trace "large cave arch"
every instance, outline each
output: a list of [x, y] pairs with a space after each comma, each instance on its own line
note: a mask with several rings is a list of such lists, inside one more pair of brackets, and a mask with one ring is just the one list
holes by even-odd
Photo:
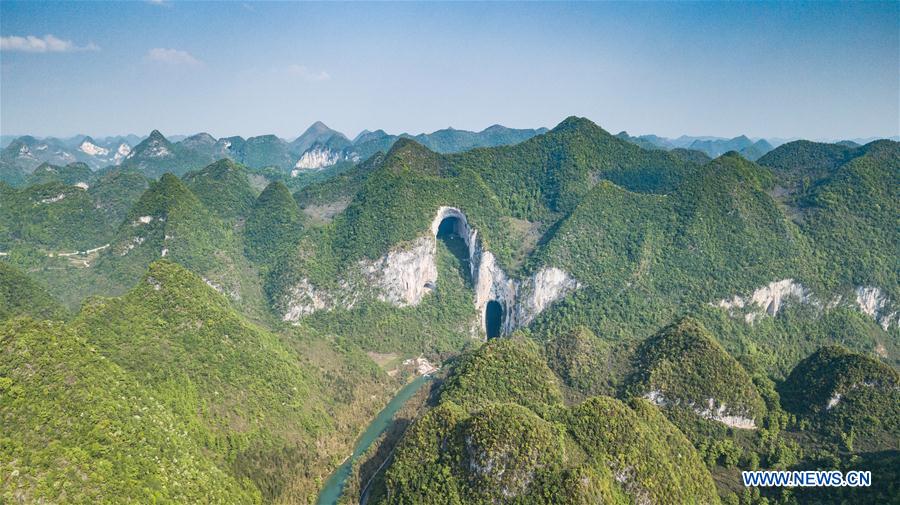
[[474, 268], [472, 264], [470, 239], [472, 241], [473, 233], [464, 214], [458, 209], [451, 207], [441, 207], [438, 212], [432, 224], [432, 230], [436, 239], [444, 243], [451, 253], [457, 258], [461, 275], [470, 286], [474, 275]]
[[485, 314], [484, 316], [486, 335], [489, 340], [500, 336], [503, 325], [504, 312], [502, 304], [496, 300], [490, 300], [485, 307]]
[[468, 231], [466, 226], [458, 216], [451, 215], [442, 219], [438, 227], [436, 238], [443, 241], [451, 252], [462, 262], [467, 265], [469, 259], [469, 248], [466, 239]]

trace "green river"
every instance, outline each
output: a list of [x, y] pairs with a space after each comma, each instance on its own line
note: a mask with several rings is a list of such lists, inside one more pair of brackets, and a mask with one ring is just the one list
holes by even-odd
[[402, 388], [368, 426], [358, 440], [352, 453], [338, 469], [333, 472], [326, 482], [318, 497], [318, 505], [336, 505], [342, 493], [347, 479], [350, 476], [353, 464], [389, 426], [395, 414], [431, 377], [425, 376], [420, 376]]

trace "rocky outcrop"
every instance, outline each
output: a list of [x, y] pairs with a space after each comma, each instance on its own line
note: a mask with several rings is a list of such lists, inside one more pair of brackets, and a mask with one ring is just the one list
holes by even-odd
[[359, 294], [354, 290], [350, 289], [345, 280], [341, 282], [339, 289], [335, 292], [315, 287], [309, 280], [304, 278], [292, 286], [285, 296], [285, 307], [282, 317], [283, 321], [296, 322], [303, 317], [320, 310], [331, 310], [338, 307], [352, 308], [355, 304]]
[[291, 172], [291, 176], [294, 177], [304, 170], [319, 170], [334, 165], [344, 159], [341, 153], [320, 145], [312, 148], [303, 153]]
[[59, 193], [59, 194], [55, 196], [42, 199], [40, 201], [41, 204], [46, 204], [55, 203], [62, 200], [66, 197], [66, 193]]
[[518, 303], [511, 319], [511, 323], [516, 327], [526, 326], [531, 323], [536, 316], [558, 300], [579, 287], [579, 283], [564, 271], [555, 267], [545, 267], [519, 285], [518, 296]]
[[900, 318], [897, 311], [889, 311], [890, 301], [878, 287], [860, 286], [854, 290], [855, 304], [849, 301], [851, 299], [841, 294], [834, 295], [825, 305], [807, 289], [792, 279], [783, 279], [759, 288], [746, 297], [736, 295], [730, 299], [723, 299], [711, 305], [726, 309], [734, 318], [742, 315], [747, 323], [752, 324], [761, 316], [776, 316], [788, 299], [815, 306], [821, 309], [831, 310], [841, 306], [854, 306], [880, 324], [885, 331], [894, 326], [900, 326]]
[[108, 155], [109, 151], [108, 149], [98, 146], [89, 139], [84, 139], [82, 143], [79, 145], [78, 149], [84, 153], [91, 156], [104, 156]]
[[517, 328], [529, 325], [537, 315], [556, 301], [578, 288], [579, 284], [564, 271], [554, 267], [545, 267], [529, 277], [521, 280], [510, 279], [497, 263], [492, 253], [485, 251], [480, 253], [480, 261], [473, 260], [473, 265], [479, 265], [475, 274], [475, 306], [482, 316], [481, 329], [485, 331], [484, 311], [489, 301], [496, 300], [502, 305], [504, 317], [501, 328], [501, 334], [509, 334]]
[[[703, 409], [691, 402], [686, 406], [703, 419], [719, 422], [733, 428], [740, 429], [754, 430], [757, 427], [754, 419], [744, 416], [742, 412], [733, 412], [729, 407], [713, 398], [708, 398], [706, 406]], [[673, 402], [666, 398], [662, 392], [658, 390], [652, 390], [643, 397], [656, 405], [663, 407], [681, 404], [677, 401]]]
[[886, 299], [879, 289], [875, 287], [865, 287], [861, 286], [856, 289], [856, 302], [861, 311], [872, 318], [876, 318], [883, 309], [885, 305]]
[[788, 298], [792, 298], [801, 303], [811, 302], [810, 292], [800, 284], [791, 279], [784, 279], [779, 281], [774, 281], [765, 286], [758, 288], [749, 297], [743, 297], [736, 295], [730, 300], [724, 299], [719, 301], [716, 306], [727, 309], [733, 315], [739, 309], [748, 309], [744, 315], [745, 321], [752, 324], [758, 317], [766, 315], [775, 317]]
[[117, 149], [113, 159], [114, 163], [117, 165], [121, 164], [122, 161], [128, 157], [131, 152], [131, 148], [126, 144], [122, 142]]
[[719, 422], [733, 428], [739, 429], [752, 430], [756, 429], [755, 421], [752, 419], [740, 416], [728, 415], [725, 413], [726, 405], [722, 405], [714, 410], [711, 408], [703, 410], [697, 413], [703, 418]]
[[564, 271], [554, 267], [544, 267], [533, 275], [521, 280], [511, 278], [502, 270], [491, 252], [483, 249], [477, 230], [470, 226], [466, 217], [458, 208], [440, 206], [430, 226], [431, 233], [394, 249], [376, 260], [363, 260], [358, 263], [358, 271], [349, 273], [341, 282], [339, 291], [317, 289], [306, 278], [292, 286], [283, 298], [283, 320], [295, 321], [318, 310], [330, 310], [338, 307], [351, 308], [359, 298], [373, 291], [378, 299], [400, 307], [417, 305], [437, 286], [436, 247], [437, 235], [441, 222], [448, 218], [457, 218], [457, 234], [462, 237], [468, 248], [470, 271], [475, 287], [474, 304], [479, 314], [479, 320], [472, 332], [482, 333], [486, 331], [485, 308], [492, 299], [499, 302], [503, 308], [502, 334], [507, 334], [520, 327], [530, 324], [537, 315], [556, 301], [578, 288], [579, 284]]
[[410, 247], [392, 251], [373, 262], [367, 261], [359, 262], [362, 272], [368, 282], [378, 287], [378, 298], [401, 307], [411, 305], [417, 305], [427, 293], [431, 292], [437, 280], [437, 270], [435, 261], [436, 245], [433, 237], [419, 237]]
[[859, 309], [865, 314], [877, 321], [886, 332], [892, 326], [900, 326], [900, 318], [897, 311], [887, 312], [891, 302], [884, 293], [877, 287], [872, 287], [860, 286], [855, 290], [856, 298], [856, 303]]
[[488, 302], [494, 300], [500, 303], [503, 308], [502, 334], [509, 334], [517, 328], [529, 325], [539, 313], [570, 292], [578, 288], [579, 284], [563, 270], [553, 267], [546, 267], [527, 278], [520, 280], [510, 278], [502, 269], [491, 252], [483, 249], [476, 230], [470, 227], [464, 214], [458, 209], [450, 207], [440, 207], [431, 226], [432, 233], [436, 235], [440, 222], [449, 217], [456, 217], [460, 223], [456, 233], [462, 237], [469, 249], [471, 274], [475, 285], [475, 307], [480, 316], [480, 332], [486, 332], [485, 310]]

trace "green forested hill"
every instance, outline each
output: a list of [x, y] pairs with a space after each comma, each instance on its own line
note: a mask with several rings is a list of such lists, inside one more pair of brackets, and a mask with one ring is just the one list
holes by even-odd
[[782, 396], [788, 409], [809, 420], [830, 436], [844, 439], [851, 447], [864, 448], [875, 450], [891, 447], [896, 448], [900, 442], [900, 377], [896, 369], [864, 355], [853, 353], [839, 346], [829, 346], [821, 349], [798, 364], [787, 378], [782, 387]]
[[90, 183], [94, 178], [94, 174], [86, 164], [77, 162], [64, 166], [58, 166], [44, 163], [37, 167], [26, 180], [26, 185], [34, 185], [43, 184], [51, 182], [59, 182], [68, 185], [73, 185], [77, 183]]
[[749, 374], [713, 338], [703, 326], [693, 319], [685, 318], [665, 328], [658, 334], [644, 341], [638, 350], [633, 375], [630, 379], [629, 391], [632, 396], [651, 396], [663, 406], [693, 410], [706, 417], [719, 416], [729, 416], [742, 417], [760, 424], [765, 414], [766, 408]]
[[363, 184], [372, 171], [384, 163], [384, 153], [378, 152], [352, 168], [325, 181], [310, 185], [297, 191], [294, 196], [300, 206], [304, 208], [314, 206], [333, 204], [337, 203], [346, 206]]
[[216, 220], [192, 191], [179, 178], [166, 173], [158, 182], [154, 182], [131, 209], [119, 227], [111, 248], [111, 254], [103, 259], [100, 268], [112, 268], [126, 279], [136, 279], [150, 262], [158, 258], [171, 255], [196, 271], [204, 272], [216, 267], [215, 255], [217, 244], [221, 243], [228, 231], [223, 224]]
[[99, 203], [84, 189], [55, 182], [51, 182], [18, 190], [6, 192], [0, 205], [0, 250], [9, 251], [18, 247], [42, 250], [46, 253], [82, 250], [101, 245], [111, 237], [109, 229], [113, 225], [104, 214], [96, 211], [95, 206]]
[[295, 454], [310, 454], [311, 448], [299, 441], [309, 441], [322, 430], [332, 429], [320, 399], [312, 398], [313, 379], [297, 356], [288, 352], [276, 336], [250, 324], [234, 313], [226, 299], [207, 287], [200, 278], [171, 263], [156, 261], [138, 285], [120, 300], [89, 300], [76, 322], [90, 337], [90, 341], [106, 356], [160, 395], [177, 416], [188, 421], [193, 438], [204, 441], [226, 462], [235, 466], [239, 474], [254, 477], [267, 496], [275, 495], [287, 482], [272, 467], [259, 468], [265, 460], [288, 466], [298, 461], [280, 461], [282, 451]]
[[0, 365], [0, 417], [2, 421], [0, 460], [16, 478], [3, 481], [3, 499], [24, 496], [29, 500], [117, 503], [121, 500], [226, 503], [283, 502], [306, 503], [315, 495], [316, 483], [348, 449], [361, 422], [377, 410], [388, 380], [361, 352], [345, 345], [333, 345], [305, 332], [275, 333], [248, 321], [233, 310], [227, 299], [204, 284], [203, 280], [172, 262], [155, 261], [137, 286], [120, 299], [92, 298], [72, 323], [38, 323], [25, 319], [12, 319], [0, 331], [5, 359]]
[[246, 171], [242, 166], [227, 159], [222, 159], [198, 171], [185, 174], [183, 179], [186, 186], [199, 198], [206, 208], [218, 216], [227, 219], [247, 216], [256, 196], [251, 188]]
[[[291, 286], [303, 279], [327, 289], [345, 266], [361, 258], [374, 258], [425, 233], [438, 206], [459, 207], [507, 274], [520, 278], [548, 266], [561, 268], [578, 280], [582, 288], [540, 316], [531, 330], [543, 338], [570, 333], [581, 325], [606, 339], [645, 338], [687, 311], [714, 328], [724, 328], [722, 342], [729, 351], [757, 352], [761, 347], [788, 345], [790, 354], [759, 357], [782, 374], [817, 346], [828, 343], [829, 332], [851, 330], [850, 344], [859, 349], [896, 348], [881, 330], [832, 303], [824, 315], [821, 309], [837, 296], [852, 305], [852, 291], [861, 286], [876, 286], [889, 299], [880, 320], [895, 302], [896, 270], [889, 267], [897, 252], [896, 204], [897, 142], [874, 142], [848, 164], [826, 170], [830, 175], [803, 195], [803, 215], [798, 217], [798, 198], [784, 196], [785, 171], [795, 169], [771, 161], [791, 156], [774, 151], [769, 159], [774, 168], [759, 166], [731, 152], [699, 167], [662, 151], [648, 151], [610, 135], [586, 119], [569, 118], [551, 131], [520, 144], [444, 156], [429, 151], [411, 141], [398, 142], [379, 164], [342, 179], [309, 186], [297, 197], [302, 206], [347, 206], [332, 222], [310, 227], [295, 254], [282, 262], [266, 287], [276, 308]], [[798, 319], [754, 320], [755, 329], [728, 322], [709, 306], [736, 296], [746, 297], [778, 281], [800, 286], [803, 296], [779, 296], [769, 315], [803, 313]], [[801, 330], [818, 336], [798, 349], [786, 343], [805, 321], [827, 320], [828, 329], [808, 325]], [[537, 239], [525, 240], [522, 230], [537, 234]], [[797, 146], [779, 148], [788, 153]], [[809, 309], [793, 306], [798, 301]]]
[[[354, 192], [341, 192], [332, 181], [306, 188], [300, 201], [321, 205], [353, 197], [345, 211], [326, 230], [324, 240], [316, 239], [316, 251], [302, 252], [303, 261], [288, 266], [280, 280], [291, 280], [299, 274], [323, 283], [334, 274], [319, 275], [326, 258], [337, 258], [340, 263], [365, 257], [376, 258], [397, 243], [414, 239], [428, 228], [437, 208], [442, 205], [459, 207], [478, 229], [482, 240], [504, 265], [516, 264], [522, 242], [511, 231], [508, 218], [550, 223], [571, 210], [599, 179], [612, 179], [638, 191], [670, 191], [693, 166], [661, 152], [648, 152], [610, 135], [586, 119], [570, 118], [548, 133], [513, 146], [473, 150], [465, 153], [443, 156], [432, 152], [411, 140], [403, 139], [396, 142], [379, 166], [346, 181], [359, 189]], [[284, 287], [276, 284], [270, 291], [280, 292]], [[315, 265], [310, 264], [310, 256], [319, 258]]]
[[719, 503], [711, 477], [687, 439], [649, 404], [639, 400], [627, 404], [608, 397], [595, 397], [572, 407], [564, 407], [551, 372], [537, 357], [537, 348], [526, 341], [504, 340], [490, 342], [455, 367], [442, 388], [438, 406], [414, 423], [398, 446], [395, 457], [385, 476], [385, 494], [378, 503], [631, 503], [642, 500], [650, 502]]
[[802, 140], [787, 143], [773, 150], [758, 160], [759, 164], [770, 168], [786, 183], [808, 187], [814, 184], [854, 158], [862, 154], [864, 150], [859, 148], [840, 144], [819, 143]]
[[62, 319], [66, 317], [66, 310], [48, 293], [44, 287], [24, 273], [0, 260], [0, 322], [13, 317], [26, 315], [36, 319]]
[[401, 139], [411, 139], [436, 152], [445, 153], [453, 153], [465, 151], [480, 147], [490, 147], [504, 145], [510, 145], [522, 142], [532, 137], [547, 132], [546, 128], [530, 129], [512, 129], [497, 124], [478, 132], [467, 131], [450, 128], [436, 131], [429, 134], [410, 135], [405, 133], [400, 135], [389, 135], [381, 129], [373, 132], [365, 131], [353, 140], [353, 145], [347, 150], [356, 154], [364, 160], [379, 151], [384, 152], [389, 151], [394, 143]]
[[[215, 288], [228, 296], [248, 313], [256, 314], [265, 313], [259, 280], [244, 255], [240, 232], [227, 217], [221, 217], [219, 213], [234, 215], [232, 211], [216, 203], [225, 198], [224, 194], [242, 195], [234, 198], [247, 200], [249, 188], [237, 171], [234, 182], [239, 188], [233, 188], [225, 182], [209, 180], [201, 184], [194, 178], [189, 179], [213, 205], [212, 210], [180, 179], [170, 174], [165, 174], [144, 193], [119, 226], [110, 248], [98, 259], [95, 271], [117, 286], [131, 287], [146, 270], [150, 263], [160, 258], [172, 259], [200, 275]], [[210, 179], [215, 177], [198, 175]]]
[[172, 143], [157, 130], [153, 130], [148, 137], [135, 146], [127, 157], [121, 162], [120, 169], [135, 169], [150, 179], [157, 178], [166, 173], [181, 175], [189, 171], [199, 169], [215, 160], [205, 152], [187, 148], [178, 143]]
[[303, 220], [300, 209], [287, 188], [281, 182], [272, 182], [263, 191], [248, 210], [244, 233], [245, 248], [248, 258], [253, 261], [268, 265], [272, 264], [280, 257], [291, 252], [296, 245], [303, 230]]
[[520, 144], [490, 149], [479, 149], [448, 157], [452, 164], [459, 169], [468, 168], [480, 174], [485, 181], [497, 194], [504, 206], [517, 217], [534, 219], [547, 212], [569, 212], [597, 180], [606, 179], [630, 190], [640, 192], [664, 193], [673, 190], [692, 165], [661, 151], [648, 151], [615, 137], [587, 119], [570, 117], [544, 135], [538, 136]]
[[6, 502], [120, 503], [124, 502], [159, 503], [260, 503], [261, 494], [250, 482], [236, 477], [215, 462], [204, 448], [201, 439], [187, 435], [192, 421], [176, 413], [169, 407], [166, 393], [146, 386], [141, 378], [129, 374], [76, 332], [58, 323], [41, 323], [26, 319], [13, 319], [0, 327], [0, 344], [4, 358], [0, 363], [0, 454], [0, 468], [6, 477], [0, 484], [0, 497]]
[[18, 186], [24, 182], [27, 178], [27, 174], [13, 162], [0, 159], [0, 183], [12, 186]]
[[441, 393], [441, 401], [451, 401], [469, 410], [475, 410], [488, 403], [515, 403], [536, 410], [542, 405], [562, 403], [562, 395], [555, 377], [542, 360], [536, 345], [529, 341], [500, 340], [464, 355], [454, 367], [454, 372], [443, 385]]
[[798, 229], [780, 210], [778, 204], [766, 191], [771, 183], [771, 173], [736, 156], [727, 155], [695, 170], [676, 191], [666, 196], [637, 194], [608, 183], [598, 184], [580, 203], [578, 207], [558, 224], [532, 259], [532, 269], [547, 264], [562, 267], [587, 287], [537, 325], [542, 333], [549, 335], [569, 332], [575, 324], [587, 324], [594, 332], [629, 337], [639, 335], [647, 336], [685, 310], [763, 286], [773, 280], [794, 277], [805, 281], [811, 278], [806, 273], [813, 263], [807, 242]]
[[295, 159], [291, 153], [288, 143], [274, 135], [263, 135], [249, 138], [240, 144], [235, 151], [235, 160], [243, 165], [255, 168], [274, 167], [287, 172], [293, 165]]
[[87, 249], [100, 246], [109, 241], [128, 210], [147, 187], [147, 180], [138, 174], [124, 172], [112, 172], [90, 181], [86, 189], [57, 180], [17, 189], [7, 187], [0, 190], [0, 250], [7, 252], [21, 248], [24, 255], [35, 249], [48, 253]]
[[[356, 166], [319, 174], [293, 196], [282, 178], [262, 176], [230, 161], [202, 160], [181, 178], [169, 173], [150, 183], [141, 173], [148, 167], [162, 173], [181, 148], [154, 134], [124, 166], [94, 173], [84, 189], [49, 165], [36, 172], [38, 184], [15, 188], [0, 182], [0, 319], [8, 319], [2, 342], [11, 349], [0, 384], [40, 399], [33, 406], [2, 401], [4, 462], [33, 451], [28, 469], [38, 478], [3, 482], [3, 499], [109, 501], [118, 488], [82, 479], [79, 470], [50, 473], [58, 458], [82, 462], [106, 456], [117, 464], [95, 472], [98, 479], [132, 482], [122, 495], [137, 501], [191, 502], [206, 492], [209, 501], [308, 502], [388, 391], [402, 382], [405, 358], [418, 356], [453, 364], [427, 414], [410, 428], [383, 480], [389, 495], [371, 497], [399, 503], [470, 502], [691, 502], [763, 503], [765, 496], [791, 505], [789, 493], [746, 493], [738, 486], [740, 469], [857, 465], [861, 460], [887, 466], [897, 437], [893, 390], [865, 385], [895, 382], [899, 362], [900, 143], [881, 140], [862, 147], [790, 142], [753, 163], [732, 152], [710, 160], [692, 153], [642, 149], [581, 118], [569, 118], [552, 130], [515, 145], [440, 155], [407, 138]], [[52, 425], [71, 405], [54, 390], [64, 388], [124, 412], [137, 405], [182, 435], [174, 442], [147, 427], [147, 449], [113, 437], [91, 403], [80, 406], [86, 420], [12, 444], [19, 430], [35, 430], [34, 412]], [[485, 335], [474, 301], [503, 296], [503, 317], [529, 322], [511, 336], [479, 346]], [[475, 259], [469, 257], [460, 237], [429, 238], [435, 213], [443, 206], [459, 208], [476, 237]], [[141, 478], [132, 470], [165, 455], [196, 476], [182, 489], [168, 487], [168, 462]], [[421, 300], [407, 305], [378, 292], [379, 275], [389, 271], [397, 290], [421, 289]], [[294, 295], [314, 300], [292, 326], [282, 322]], [[470, 267], [491, 252], [490, 286], [477, 285]], [[98, 391], [102, 375], [115, 376], [134, 397]], [[48, 364], [32, 377], [28, 352], [39, 346]], [[70, 362], [84, 364], [84, 382], [62, 372]], [[128, 416], [114, 419], [125, 433], [144, 429]], [[41, 323], [15, 318], [62, 319], [74, 315], [74, 323]], [[561, 278], [573, 281], [564, 297], [553, 298]], [[377, 262], [390, 252], [402, 274]], [[203, 487], [217, 478], [224, 484], [215, 492]], [[838, 407], [821, 411], [837, 393]], [[829, 350], [838, 342], [851, 351]]]
[[900, 143], [889, 141], [878, 141], [859, 148], [865, 153], [839, 168], [828, 178], [800, 199], [801, 227], [809, 237], [817, 257], [822, 258], [822, 269], [818, 274], [827, 285], [852, 285], [877, 286], [896, 301], [900, 295], [900, 270], [897, 259], [900, 254], [900, 227], [897, 220], [900, 215]]

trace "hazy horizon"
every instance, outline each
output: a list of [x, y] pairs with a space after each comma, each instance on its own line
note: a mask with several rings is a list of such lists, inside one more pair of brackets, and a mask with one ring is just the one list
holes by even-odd
[[0, 134], [69, 137], [74, 136], [146, 135], [155, 128], [170, 136], [207, 132], [216, 137], [271, 134], [294, 139], [317, 119], [352, 138], [363, 129], [415, 134], [447, 128], [479, 131], [495, 123], [514, 128], [550, 128], [569, 115], [585, 116], [612, 133], [703, 136], [832, 140], [900, 136], [900, 3], [682, 3], [498, 4], [189, 3], [171, 2], [89, 3], [30, 3], [0, 2]]
[[[94, 139], [135, 136], [145, 140], [153, 130], [158, 130], [169, 140], [176, 138], [180, 139], [203, 133], [210, 133], [206, 130], [190, 132], [167, 132], [156, 127], [146, 132], [127, 132], [107, 134], [93, 134], [89, 132], [80, 132], [68, 135], [37, 135], [29, 132], [15, 133], [1, 133], [4, 138], [16, 138], [28, 135], [41, 139], [53, 138], [62, 140], [77, 139], [81, 137], [90, 137]], [[803, 137], [791, 137], [787, 138], [774, 136], [760, 137], [746, 135], [752, 141], [762, 140], [783, 142], [788, 142], [796, 140], [807, 140], [819, 142], [860, 141], [868, 142], [880, 139], [887, 139], [900, 141], [900, 136], [838, 137], [807, 138]], [[487, 127], [471, 130], [467, 130], [450, 126], [436, 130], [416, 132], [410, 131], [385, 131], [391, 135], [428, 135], [447, 128], [476, 132], [480, 132], [492, 126], [498, 125], [508, 127], [502, 123], [493, 123]], [[743, 134], [730, 137], [711, 134], [682, 134], [673, 136], [658, 136], [672, 140], [676, 140], [682, 137], [697, 139], [733, 139]], [[609, 133], [614, 135], [624, 131], [633, 137], [637, 137], [656, 134], [652, 132], [634, 132], [624, 130], [614, 131], [607, 129]], [[333, 129], [352, 140], [365, 131], [376, 131], [380, 128], [369, 130], [362, 130], [358, 132], [349, 132]], [[219, 136], [213, 135], [216, 139], [237, 136], [245, 138], [262, 135], [268, 135], [273, 133], [263, 133], [256, 135], [243, 135], [238, 132]], [[294, 135], [275, 135], [284, 140], [292, 141], [306, 131], [309, 125]], [[521, 129], [538, 129], [542, 128], [551, 129], [565, 118], [561, 118], [559, 122], [552, 125], [543, 126], [521, 127]], [[316, 120], [324, 124], [330, 128], [326, 121]], [[602, 124], [596, 123], [602, 128]]]

